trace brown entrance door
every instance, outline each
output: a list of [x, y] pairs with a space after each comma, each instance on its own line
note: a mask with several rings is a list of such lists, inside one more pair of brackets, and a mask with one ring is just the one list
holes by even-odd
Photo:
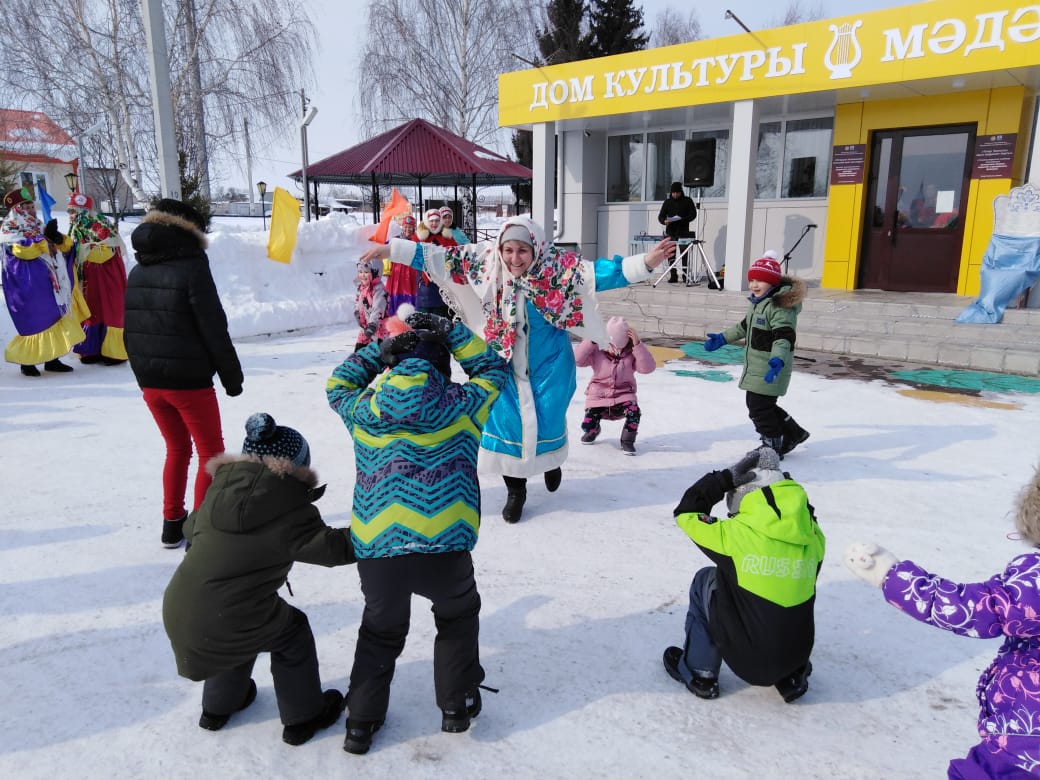
[[859, 287], [898, 291], [955, 292], [963, 238], [963, 222], [971, 169], [971, 151], [974, 147], [975, 125], [876, 131], [872, 137], [870, 175], [859, 279]]

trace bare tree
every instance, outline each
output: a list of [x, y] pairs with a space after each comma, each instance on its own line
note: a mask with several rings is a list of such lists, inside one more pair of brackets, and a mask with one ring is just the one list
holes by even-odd
[[[24, 101], [48, 114], [75, 137], [102, 117], [107, 121], [103, 136], [116, 161], [116, 166], [137, 199], [147, 200], [147, 190], [158, 190], [157, 156], [140, 0], [64, 0], [60, 3], [41, 5], [32, 0], [4, 0], [5, 12], [20, 23], [0, 26], [0, 95], [5, 87], [20, 90]], [[308, 42], [314, 31], [299, 0], [176, 0], [168, 34], [171, 83], [179, 151], [190, 164], [185, 168], [194, 177], [208, 176], [208, 153], [232, 148], [234, 124], [245, 111], [252, 117], [255, 135], [264, 140], [282, 137], [295, 129], [294, 90], [312, 77]], [[26, 52], [46, 52], [46, 57], [30, 56]], [[188, 14], [195, 24], [185, 23]]]
[[536, 25], [526, 4], [519, 0], [371, 0], [368, 10], [368, 31], [359, 72], [359, 109], [373, 135], [418, 116], [476, 143], [487, 143], [497, 135], [497, 74], [524, 66], [512, 54], [531, 59], [537, 50], [534, 39]]
[[805, 22], [818, 20], [826, 18], [826, 12], [822, 0], [818, 0], [815, 4], [804, 3], [800, 0], [790, 0], [782, 16], [774, 17], [768, 22], [767, 27], [777, 27], [788, 26]]
[[691, 9], [687, 12], [671, 7], [667, 7], [658, 12], [651, 33], [648, 47], [654, 48], [690, 42], [702, 39], [703, 35], [702, 29], [696, 9]]

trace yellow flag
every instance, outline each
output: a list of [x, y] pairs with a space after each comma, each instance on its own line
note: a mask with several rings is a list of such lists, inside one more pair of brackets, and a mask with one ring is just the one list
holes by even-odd
[[289, 264], [296, 243], [298, 227], [302, 214], [299, 201], [284, 189], [275, 187], [272, 203], [272, 212], [268, 245], [268, 257], [273, 260]]

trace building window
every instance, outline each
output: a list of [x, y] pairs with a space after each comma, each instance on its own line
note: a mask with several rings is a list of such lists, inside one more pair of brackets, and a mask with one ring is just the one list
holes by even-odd
[[667, 198], [673, 181], [684, 182], [684, 177], [688, 142], [715, 138], [714, 180], [713, 186], [704, 188], [697, 194], [701, 197], [725, 197], [729, 135], [728, 129], [698, 132], [672, 131], [647, 134], [647, 184], [648, 200], [661, 201]]
[[781, 198], [826, 197], [829, 180], [830, 154], [832, 149], [833, 119], [829, 117], [788, 121], [786, 129], [783, 174]]
[[639, 201], [643, 199], [643, 177], [645, 154], [644, 138], [642, 134], [608, 136], [607, 147], [607, 202], [622, 202]]
[[765, 122], [760, 124], [758, 154], [755, 184], [756, 198], [768, 199], [779, 198], [825, 197], [827, 193], [833, 130], [833, 117], [790, 120], [784, 122]]

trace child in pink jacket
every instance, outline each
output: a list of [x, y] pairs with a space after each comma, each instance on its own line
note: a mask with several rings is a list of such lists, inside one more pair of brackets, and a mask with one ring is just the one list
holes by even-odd
[[635, 332], [622, 317], [616, 316], [607, 321], [606, 330], [611, 342], [603, 350], [594, 342], [587, 339], [574, 346], [576, 366], [592, 366], [593, 374], [586, 391], [586, 408], [581, 427], [584, 433], [581, 439], [583, 444], [592, 444], [600, 434], [600, 420], [625, 420], [621, 435], [621, 449], [628, 455], [635, 455], [635, 443], [641, 414], [636, 395], [636, 373], [650, 374], [656, 366], [654, 358]]

